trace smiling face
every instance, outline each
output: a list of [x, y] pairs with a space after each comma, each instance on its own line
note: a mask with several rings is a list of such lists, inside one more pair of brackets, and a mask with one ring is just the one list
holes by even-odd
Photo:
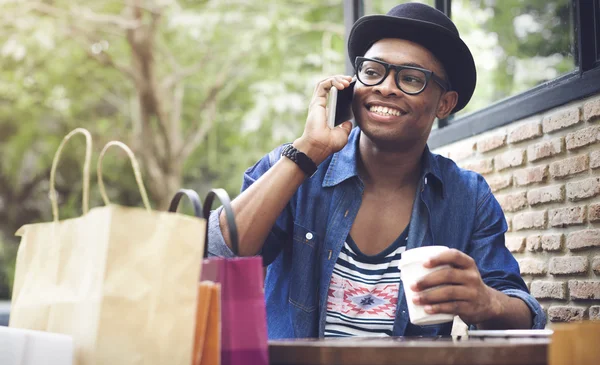
[[[391, 70], [387, 77], [381, 84], [373, 86], [366, 86], [360, 82], [356, 82], [353, 103], [353, 112], [358, 125], [369, 140], [382, 148], [388, 149], [401, 150], [414, 145], [421, 146], [425, 144], [431, 130], [435, 117], [444, 118], [448, 116], [456, 104], [458, 94], [453, 91], [446, 92], [436, 83], [430, 80], [425, 89], [418, 95], [407, 95], [399, 89], [395, 82], [395, 71]], [[382, 60], [388, 63], [398, 65], [414, 66], [433, 71], [435, 75], [447, 80], [442, 66], [432, 53], [418, 44], [403, 39], [383, 39], [373, 44], [364, 57]]]

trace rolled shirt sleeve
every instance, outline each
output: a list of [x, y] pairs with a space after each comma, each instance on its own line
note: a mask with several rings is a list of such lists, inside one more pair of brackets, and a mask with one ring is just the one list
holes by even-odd
[[529, 292], [520, 274], [519, 266], [515, 258], [505, 246], [505, 233], [508, 227], [502, 209], [485, 181], [481, 177], [479, 192], [478, 207], [475, 215], [476, 221], [470, 244], [470, 254], [475, 260], [483, 280], [487, 285], [511, 297], [519, 298], [525, 302], [531, 311], [533, 320], [533, 329], [543, 329], [546, 324], [546, 316], [540, 304]]
[[[264, 244], [259, 254], [263, 256], [265, 266], [273, 261], [279, 253], [283, 244], [290, 239], [292, 216], [292, 210], [290, 204], [288, 204], [275, 223]], [[208, 221], [208, 256], [234, 257], [235, 255], [231, 249], [226, 244], [221, 230], [219, 217], [222, 211], [223, 207], [219, 208], [211, 212]], [[242, 192], [249, 188], [252, 184], [268, 171], [279, 159], [283, 146], [279, 146], [261, 159], [253, 166], [246, 170], [243, 180], [242, 188]]]

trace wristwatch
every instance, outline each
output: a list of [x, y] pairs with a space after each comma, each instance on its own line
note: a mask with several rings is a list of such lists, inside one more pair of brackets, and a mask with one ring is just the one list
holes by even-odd
[[312, 177], [317, 170], [317, 165], [307, 155], [293, 147], [293, 145], [289, 144], [282, 149], [281, 155], [288, 158], [297, 164], [306, 175], [308, 178]]

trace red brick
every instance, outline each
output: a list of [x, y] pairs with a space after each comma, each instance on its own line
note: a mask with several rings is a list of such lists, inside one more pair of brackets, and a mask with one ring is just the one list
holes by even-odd
[[569, 158], [554, 162], [550, 164], [550, 174], [554, 179], [563, 178], [586, 171], [589, 166], [589, 159], [588, 155], [580, 155], [575, 157]]
[[506, 212], [512, 212], [520, 210], [526, 207], [527, 203], [526, 192], [520, 192], [518, 193], [509, 194], [501, 195], [496, 197], [502, 208]]
[[600, 203], [595, 203], [597, 204], [590, 204], [588, 207], [588, 218], [589, 222], [600, 222]]
[[577, 201], [594, 197], [600, 194], [600, 177], [596, 177], [574, 182], [568, 183], [566, 187], [567, 191], [567, 196], [570, 201]]
[[590, 168], [595, 169], [600, 167], [600, 150], [598, 150], [590, 153]]
[[542, 236], [541, 242], [543, 251], [544, 250], [553, 252], [558, 251], [562, 251], [563, 247], [563, 243], [564, 239], [563, 238], [563, 234], [549, 234], [551, 235], [546, 235]]
[[519, 253], [523, 252], [525, 246], [524, 245], [525, 241], [524, 237], [506, 237], [505, 242], [506, 247], [508, 248], [511, 253]]
[[548, 203], [559, 202], [563, 202], [565, 198], [565, 190], [564, 185], [554, 185], [536, 189], [532, 189], [527, 192], [527, 197], [528, 203], [532, 206]]
[[527, 149], [527, 155], [528, 161], [532, 162], [549, 157], [551, 157], [564, 152], [564, 138], [560, 137], [548, 141], [544, 141], [530, 146]]
[[585, 223], [586, 213], [586, 206], [577, 206], [575, 207], [567, 207], [554, 209], [550, 210], [548, 215], [549, 217], [550, 225], [553, 227], [563, 227], [573, 225], [577, 225]]
[[574, 232], [568, 233], [566, 240], [566, 245], [568, 249], [572, 250], [576, 250], [588, 248], [593, 247], [600, 247], [600, 229], [587, 229]]
[[514, 231], [518, 231], [528, 229], [545, 229], [547, 222], [547, 216], [546, 211], [534, 211], [532, 212], [527, 212], [516, 214], [513, 218]]
[[586, 307], [568, 306], [551, 306], [548, 310], [548, 319], [552, 322], [571, 322], [584, 320], [586, 317]]
[[589, 319], [592, 320], [596, 321], [600, 321], [600, 306], [591, 306], [589, 309]]
[[540, 122], [533, 122], [535, 123], [530, 123], [522, 125], [516, 128], [510, 132], [508, 138], [507, 143], [512, 144], [528, 140], [542, 136], [542, 128]]
[[523, 275], [545, 275], [547, 270], [546, 267], [546, 263], [542, 260], [536, 259], [526, 258], [518, 261], [520, 269], [520, 273]]
[[536, 251], [541, 251], [542, 249], [541, 240], [541, 236], [539, 235], [531, 235], [533, 236], [528, 236], [526, 239], [526, 249], [533, 252]]
[[503, 153], [499, 155], [494, 158], [494, 163], [497, 171], [501, 171], [508, 168], [522, 166], [525, 161], [525, 149], [515, 149]]
[[576, 107], [558, 112], [544, 118], [542, 123], [543, 125], [543, 133], [549, 133], [569, 127], [577, 124], [581, 122], [580, 115], [580, 111], [579, 107]]
[[503, 176], [498, 176], [491, 178], [486, 179], [488, 184], [493, 192], [496, 192], [511, 186], [512, 184], [512, 175], [507, 175]]
[[566, 299], [566, 282], [538, 281], [533, 281], [531, 285], [531, 293], [535, 298], [540, 299], [558, 299], [562, 300]]
[[600, 99], [597, 99], [586, 102], [583, 107], [583, 118], [586, 122], [590, 122], [599, 117], [600, 117]]
[[548, 176], [548, 165], [539, 166], [518, 170], [514, 172], [515, 184], [518, 186], [526, 186], [534, 183], [538, 183], [542, 182], [546, 180]]
[[493, 172], [493, 160], [494, 159], [490, 158], [488, 159], [484, 159], [473, 162], [466, 164], [463, 165], [463, 168], [469, 170], [474, 171], [482, 175], [488, 174], [492, 172]]
[[488, 137], [482, 139], [477, 142], [477, 152], [483, 153], [497, 149], [502, 147], [506, 145], [506, 134], [499, 134], [501, 135], [496, 135]]
[[465, 159], [474, 155], [475, 151], [475, 145], [472, 141], [468, 143], [464, 143], [456, 146], [451, 149], [448, 153], [449, 158], [455, 161], [460, 161]]
[[590, 126], [592, 127], [583, 128], [574, 132], [567, 134], [566, 139], [566, 144], [567, 150], [572, 150], [576, 149], [596, 143], [599, 140], [600, 128], [599, 126]]
[[582, 300], [600, 300], [600, 281], [590, 281], [574, 280], [570, 280], [568, 285], [571, 299]]
[[600, 256], [597, 256], [593, 258], [592, 263], [592, 268], [593, 272], [597, 275], [600, 275]]
[[565, 256], [563, 257], [555, 257], [551, 258], [549, 265], [549, 273], [553, 275], [563, 275], [582, 274], [586, 274], [588, 271], [588, 261], [587, 257], [583, 256]]

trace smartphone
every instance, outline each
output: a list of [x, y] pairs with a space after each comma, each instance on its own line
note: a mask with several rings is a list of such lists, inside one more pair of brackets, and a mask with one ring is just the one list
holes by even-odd
[[333, 128], [338, 125], [353, 118], [352, 109], [352, 100], [354, 87], [356, 80], [353, 80], [348, 87], [340, 91], [336, 87], [332, 87], [329, 93], [328, 100], [328, 117], [327, 121], [330, 128]]

